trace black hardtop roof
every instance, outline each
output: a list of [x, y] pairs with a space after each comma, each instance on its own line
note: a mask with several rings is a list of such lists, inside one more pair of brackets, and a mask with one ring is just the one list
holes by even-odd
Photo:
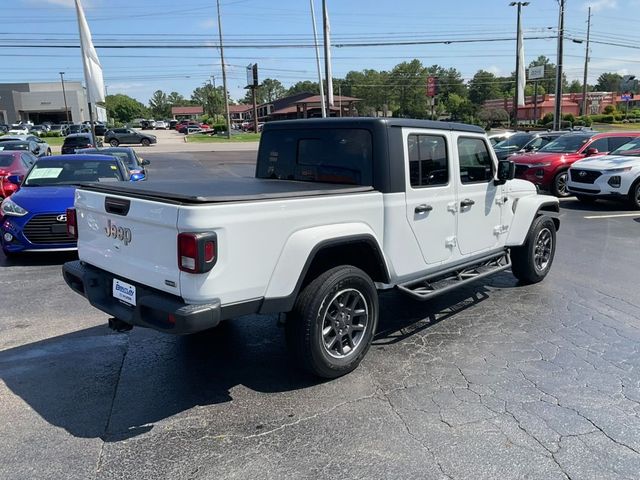
[[350, 128], [401, 127], [431, 129], [457, 131], [476, 133], [486, 133], [483, 129], [477, 126], [459, 123], [416, 119], [394, 118], [354, 117], [347, 117], [345, 118], [323, 118], [286, 120], [267, 122], [264, 126], [264, 130], [299, 128], [311, 127], [316, 128]]

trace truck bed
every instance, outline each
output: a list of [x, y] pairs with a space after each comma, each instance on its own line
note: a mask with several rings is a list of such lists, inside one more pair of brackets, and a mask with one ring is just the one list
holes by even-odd
[[147, 199], [166, 203], [183, 204], [201, 204], [255, 201], [286, 198], [333, 195], [366, 192], [374, 190], [372, 186], [349, 185], [242, 177], [243, 178], [216, 178], [196, 181], [178, 180], [173, 181], [163, 180], [150, 180], [133, 183], [88, 183], [80, 185], [82, 189], [116, 195]]

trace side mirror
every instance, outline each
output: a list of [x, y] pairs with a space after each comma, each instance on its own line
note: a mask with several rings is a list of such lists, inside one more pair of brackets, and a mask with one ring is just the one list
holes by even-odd
[[130, 175], [130, 180], [131, 182], [135, 182], [140, 181], [145, 179], [145, 174], [143, 173], [134, 173]]
[[515, 177], [515, 162], [508, 160], [500, 160], [498, 163], [497, 179], [494, 181], [495, 185], [501, 185], [506, 183], [506, 181], [511, 180]]
[[592, 148], [588, 148], [585, 152], [585, 156], [591, 156], [599, 153], [599, 152], [596, 148], [590, 147]]
[[24, 179], [24, 175], [11, 175], [7, 177], [6, 176], [7, 181], [11, 183], [16, 185], [20, 185]]
[[149, 160], [145, 159], [141, 159], [141, 165], [143, 166], [147, 166], [151, 164], [151, 162]]

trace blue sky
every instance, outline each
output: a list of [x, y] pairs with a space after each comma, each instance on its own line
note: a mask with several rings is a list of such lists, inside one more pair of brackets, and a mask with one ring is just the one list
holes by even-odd
[[[516, 11], [506, 0], [328, 0], [333, 42], [382, 42], [394, 39], [452, 40], [515, 36]], [[286, 86], [300, 80], [317, 78], [313, 48], [254, 48], [283, 43], [310, 43], [312, 31], [308, 0], [221, 0], [224, 40], [229, 46], [225, 51], [231, 95], [236, 100], [244, 95], [245, 66], [253, 61], [259, 64], [262, 77], [278, 78]], [[0, 30], [0, 45], [13, 44], [20, 48], [0, 48], [0, 56], [5, 67], [0, 70], [0, 82], [35, 81], [56, 81], [61, 70], [69, 80], [82, 80], [82, 68], [79, 50], [67, 48], [41, 48], [40, 45], [79, 44], [73, 0], [2, 0], [3, 21]], [[216, 41], [218, 33], [214, 0], [82, 0], [95, 44], [193, 45]], [[177, 91], [186, 96], [213, 76], [219, 86], [222, 81], [218, 49], [211, 48], [99, 49], [108, 93], [126, 93], [146, 103], [154, 90]], [[515, 70], [515, 41], [431, 45], [344, 47], [333, 49], [334, 77], [344, 76], [348, 71], [368, 68], [389, 69], [401, 61], [418, 58], [426, 65], [438, 64], [457, 68], [467, 80], [480, 68], [502, 75]], [[588, 5], [593, 9], [592, 38], [601, 42], [640, 45], [640, 34], [635, 33], [640, 23], [630, 12], [637, 12], [640, 0], [567, 0], [566, 31], [572, 38], [585, 38]], [[594, 43], [591, 50], [590, 84], [604, 71], [636, 74], [640, 61], [637, 49]], [[557, 25], [557, 0], [530, 0], [530, 5], [523, 9], [523, 28], [528, 36], [553, 35]], [[582, 78], [585, 46], [568, 40], [565, 44], [565, 70], [569, 79]], [[556, 39], [525, 41], [526, 63], [542, 54], [556, 60]], [[315, 0], [316, 14], [320, 19], [321, 0]], [[251, 48], [230, 48], [242, 44]]]

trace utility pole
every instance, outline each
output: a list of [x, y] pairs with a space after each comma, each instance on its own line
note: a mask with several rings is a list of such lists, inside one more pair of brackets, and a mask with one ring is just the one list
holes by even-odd
[[64, 80], [64, 76], [65, 72], [59, 72], [61, 79], [62, 89], [64, 102], [66, 118], [67, 122], [71, 121], [70, 120], [69, 115], [68, 105], [67, 107], [66, 93]]
[[584, 69], [583, 85], [582, 112], [583, 116], [587, 115], [587, 80], [588, 74], [589, 52], [590, 33], [591, 19], [591, 6], [588, 9], [587, 33], [586, 42], [586, 47]]
[[230, 139], [231, 133], [229, 105], [228, 97], [227, 92], [228, 92], [227, 88], [226, 69], [224, 60], [223, 43], [223, 38], [221, 21], [220, 8], [220, 1], [216, 0], [217, 6], [217, 12], [219, 32], [220, 52], [221, 62], [223, 81], [224, 96], [226, 117], [227, 131], [227, 138]]
[[564, 20], [565, 6], [565, 0], [559, 0], [559, 20], [558, 35], [557, 56], [556, 77], [555, 100], [554, 125], [554, 130], [560, 130], [562, 126], [561, 108], [562, 102], [563, 59]]
[[317, 37], [317, 30], [315, 16], [314, 5], [314, 1], [310, 0], [311, 15], [313, 27], [314, 43], [318, 75], [319, 87], [321, 103], [322, 118], [326, 118], [326, 109], [323, 82], [321, 70], [321, 66], [319, 50], [318, 42]]
[[331, 66], [331, 54], [330, 50], [331, 46], [330, 35], [330, 27], [326, 0], [322, 0], [323, 8], [323, 22], [324, 44], [325, 66], [325, 75], [327, 91], [327, 117], [331, 117], [331, 108], [334, 102], [333, 95], [332, 69]]
[[515, 88], [515, 92], [513, 104], [513, 114], [514, 116], [513, 121], [514, 127], [517, 131], [518, 125], [518, 110], [520, 81], [519, 77], [520, 71], [520, 52], [522, 47], [521, 22], [521, 7], [529, 5], [529, 2], [517, 1], [519, 2], [511, 2], [509, 6], [517, 6], [517, 31], [516, 54], [516, 68], [515, 72], [516, 76]]

